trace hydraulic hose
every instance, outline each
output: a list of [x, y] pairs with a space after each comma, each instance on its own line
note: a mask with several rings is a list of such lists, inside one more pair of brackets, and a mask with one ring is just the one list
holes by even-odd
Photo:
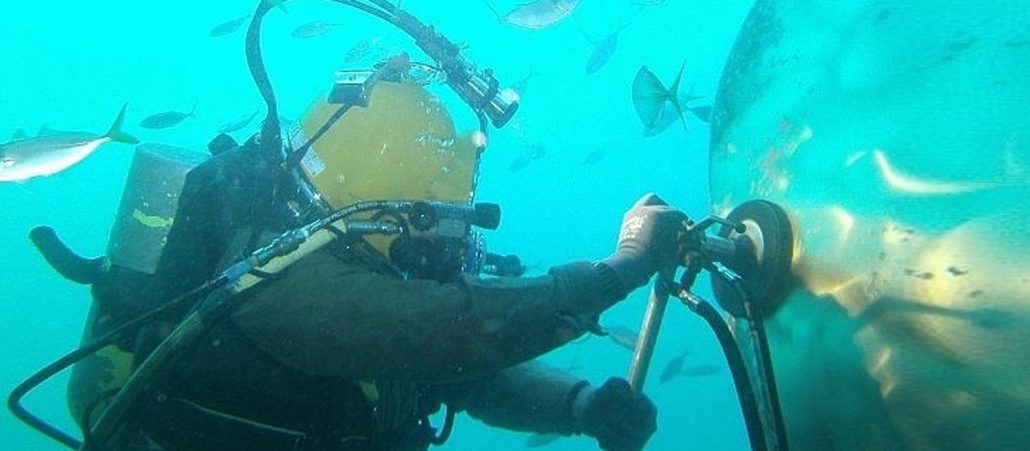
[[259, 1], [248, 29], [245, 44], [245, 54], [250, 73], [257, 88], [265, 103], [267, 111], [260, 135], [261, 155], [266, 158], [281, 158], [282, 148], [281, 127], [275, 95], [263, 59], [261, 47], [261, 26], [264, 16], [274, 5], [269, 1]]
[[676, 295], [689, 308], [700, 316], [709, 324], [725, 354], [738, 397], [750, 443], [753, 451], [768, 451], [767, 444], [757, 400], [748, 376], [745, 362], [729, 328], [717, 310], [708, 302], [685, 290], [680, 290]]
[[74, 350], [36, 372], [15, 387], [9, 395], [7, 402], [8, 407], [17, 418], [49, 437], [72, 449], [79, 450], [82, 446], [82, 442], [29, 412], [21, 403], [22, 399], [32, 390], [55, 375], [116, 341], [127, 332], [152, 321], [169, 310], [185, 302], [206, 294], [225, 282], [225, 279], [214, 279], [197, 288], [166, 303], [124, 324], [102, 336]]
[[763, 386], [769, 409], [772, 423], [769, 430], [775, 434], [774, 438], [777, 451], [786, 451], [788, 447], [787, 435], [779, 399], [778, 391], [772, 366], [772, 361], [764, 326], [764, 319], [756, 307], [750, 302], [745, 302], [744, 306], [748, 322], [748, 327], [753, 348], [757, 354], [759, 376], [763, 382]]

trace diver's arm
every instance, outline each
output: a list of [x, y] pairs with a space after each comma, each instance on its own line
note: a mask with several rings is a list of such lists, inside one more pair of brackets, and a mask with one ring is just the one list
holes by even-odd
[[632, 389], [626, 380], [613, 378], [596, 387], [565, 372], [533, 360], [495, 373], [482, 379], [442, 387], [444, 400], [450, 407], [467, 411], [471, 416], [491, 425], [513, 430], [560, 435], [583, 434], [596, 438], [601, 449], [616, 451], [637, 451], [642, 449], [657, 427], [655, 406], [646, 396]]
[[325, 252], [317, 252], [296, 263], [281, 279], [259, 287], [232, 317], [239, 329], [272, 357], [307, 373], [359, 380], [366, 379], [443, 382], [472, 378], [532, 359], [583, 334], [600, 313], [627, 295], [616, 275], [603, 264], [577, 263], [554, 268], [549, 275], [531, 278], [467, 279], [461, 283], [442, 284], [424, 280], [405, 281], [365, 270], [359, 266], [341, 262]]
[[519, 365], [499, 371], [482, 379], [446, 386], [444, 396], [446, 403], [453, 408], [466, 411], [473, 417], [490, 425], [518, 431], [568, 435], [582, 431], [574, 417], [573, 407], [576, 397], [585, 389], [589, 389], [589, 383], [564, 371], [549, 366], [537, 361], [530, 361]]

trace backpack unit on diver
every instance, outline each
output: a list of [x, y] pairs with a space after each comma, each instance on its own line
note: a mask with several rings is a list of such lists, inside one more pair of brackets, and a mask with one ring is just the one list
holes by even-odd
[[[376, 219], [351, 221], [351, 216], [383, 211], [405, 216], [414, 230], [468, 230], [470, 226], [496, 227], [500, 214], [495, 205], [451, 204], [410, 201], [366, 201], [338, 208], [331, 214], [315, 219], [299, 214], [293, 219], [301, 224], [292, 226], [274, 241], [185, 293], [166, 293], [158, 279], [187, 175], [207, 157], [200, 153], [166, 146], [142, 145], [137, 150], [108, 245], [107, 256], [91, 259], [80, 257], [65, 246], [50, 227], [34, 229], [30, 236], [47, 261], [67, 279], [92, 286], [94, 301], [86, 325], [82, 346], [32, 375], [11, 392], [7, 404], [15, 416], [46, 435], [74, 450], [104, 448], [124, 419], [146, 384], [140, 382], [158, 370], [169, 354], [190, 344], [202, 331], [194, 325], [215, 321], [236, 305], [225, 299], [262, 281], [261, 274], [274, 273], [322, 245], [344, 236], [397, 235], [403, 232], [396, 223]], [[491, 70], [479, 70], [461, 54], [461, 48], [393, 4], [383, 0], [331, 0], [373, 14], [413, 37], [417, 46], [438, 63], [445, 82], [477, 115], [483, 134], [488, 123], [502, 127], [518, 109], [518, 96], [501, 89]], [[283, 141], [277, 106], [263, 63], [259, 43], [262, 17], [274, 6], [269, 2], [259, 2], [249, 29], [246, 44], [248, 66], [268, 109], [259, 137], [247, 143], [259, 155], [283, 157]], [[85, 437], [82, 441], [37, 418], [21, 405], [21, 399], [35, 387], [74, 364], [68, 395], [70, 408]], [[467, 256], [465, 267], [518, 274], [524, 269], [515, 258], [486, 254], [480, 247], [478, 251], [454, 251]], [[187, 309], [186, 319], [140, 346], [140, 330], [159, 319], [180, 318]], [[212, 151], [236, 145], [221, 136], [212, 142]], [[362, 83], [357, 93], [372, 96], [371, 85]], [[318, 187], [313, 175], [308, 182]]]

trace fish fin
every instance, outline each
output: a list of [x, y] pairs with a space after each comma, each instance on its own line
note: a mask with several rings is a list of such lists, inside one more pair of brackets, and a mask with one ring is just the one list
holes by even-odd
[[48, 136], [55, 134], [55, 132], [48, 124], [45, 124], [41, 125], [37, 132], [37, 137]]
[[690, 132], [690, 129], [687, 123], [683, 109], [680, 105], [678, 100], [673, 100], [672, 103], [675, 108], [683, 126], [686, 132]]
[[285, 13], [289, 14], [289, 11], [285, 8], [284, 1], [285, 0], [265, 0], [272, 4], [278, 8]]
[[634, 79], [632, 87], [632, 98], [634, 106], [640, 120], [646, 128], [651, 128], [659, 120], [666, 101], [668, 100], [665, 95], [666, 90], [656, 75], [645, 66], [641, 66]]
[[676, 77], [668, 89], [668, 97], [678, 114], [684, 127], [685, 131], [689, 132], [689, 128], [685, 119], [685, 115], [678, 96], [679, 87], [681, 83], [686, 61], [681, 64], [681, 67]]
[[124, 120], [127, 104], [124, 104], [111, 127], [105, 135], [113, 141], [128, 144], [138, 144], [139, 140], [133, 136], [121, 130]]

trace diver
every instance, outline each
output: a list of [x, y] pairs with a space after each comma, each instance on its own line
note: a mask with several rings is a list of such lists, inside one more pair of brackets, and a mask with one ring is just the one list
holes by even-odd
[[[350, 107], [326, 129], [320, 126], [340, 108], [324, 99], [317, 99], [290, 141], [309, 144], [295, 171], [283, 172], [279, 156], [262, 155], [259, 135], [243, 145], [221, 151], [188, 174], [158, 272], [158, 298], [195, 287], [290, 227], [291, 219], [317, 202], [331, 211], [367, 198], [415, 201], [424, 209], [373, 214], [369, 218], [397, 223], [403, 234], [341, 239], [314, 252], [242, 295], [249, 298], [224, 321], [212, 326], [197, 346], [164, 370], [132, 413], [125, 450], [141, 444], [166, 450], [420, 450], [446, 437], [428, 419], [442, 407], [466, 412], [488, 424], [513, 430], [595, 437], [603, 450], [640, 450], [656, 429], [656, 410], [651, 401], [617, 377], [598, 386], [532, 360], [596, 328], [598, 315], [647, 282], [657, 269], [677, 264], [676, 237], [687, 217], [652, 194], [641, 198], [625, 215], [615, 253], [596, 262], [576, 262], [553, 268], [542, 277], [480, 277], [467, 270], [481, 254], [476, 236], [444, 209], [433, 206], [471, 202], [479, 150], [469, 137], [457, 135], [441, 102], [408, 76], [406, 68], [379, 79], [370, 91], [366, 107]], [[171, 326], [158, 321], [138, 336], [158, 337]], [[147, 339], [136, 342], [136, 355], [147, 354]], [[307, 136], [320, 133], [314, 144]]]
[[[458, 133], [443, 100], [430, 92], [422, 68], [402, 54], [367, 72], [343, 72], [329, 93], [316, 99], [283, 143], [271, 91], [262, 91], [270, 106], [263, 130], [241, 145], [223, 134], [210, 143], [212, 157], [187, 172], [179, 191], [140, 201], [143, 188], [126, 189], [124, 216], [145, 229], [153, 246], [152, 267], [140, 270], [123, 267], [114, 256], [81, 261], [77, 271], [62, 271], [69, 279], [92, 285], [94, 300], [85, 338], [103, 337], [40, 372], [52, 375], [66, 363], [78, 359], [69, 384], [70, 407], [85, 435], [80, 450], [421, 450], [446, 442], [457, 412], [464, 412], [488, 424], [510, 430], [594, 437], [603, 450], [641, 450], [657, 428], [655, 404], [619, 377], [597, 385], [533, 360], [587, 333], [599, 333], [598, 316], [647, 282], [658, 271], [683, 263], [682, 235], [690, 223], [686, 215], [649, 193], [625, 213], [615, 251], [609, 257], [557, 266], [542, 276], [520, 278], [523, 267], [488, 251], [474, 227], [495, 228], [500, 220], [497, 206], [474, 203], [487, 116], [499, 127], [514, 113], [489, 71], [478, 73], [459, 56], [459, 48], [386, 2], [376, 1], [446, 71], [447, 84], [479, 114], [480, 132]], [[247, 265], [266, 250], [284, 248], [281, 258], [300, 245], [285, 239], [312, 222], [335, 237], [272, 273]], [[206, 291], [202, 302], [187, 303], [188, 295], [243, 273], [261, 282], [231, 296], [232, 307], [192, 324], [191, 320], [221, 304], [217, 291]], [[77, 442], [25, 414], [16, 401], [44, 377], [34, 376], [17, 388], [8, 401], [17, 416], [74, 449]], [[156, 219], [141, 211], [169, 198], [177, 201], [173, 219]], [[113, 235], [108, 254], [130, 252], [144, 247]], [[173, 347], [185, 325], [200, 324], [188, 345]], [[43, 254], [61, 271], [67, 248], [47, 253]], [[45, 231], [34, 230], [34, 242], [57, 241]], [[352, 222], [342, 229], [324, 219], [338, 216]], [[256, 22], [271, 7], [263, 2], [255, 16]], [[430, 418], [446, 407], [442, 425]], [[259, 25], [252, 25], [248, 46], [254, 41]], [[152, 235], [166, 225], [167, 235]], [[145, 171], [151, 179], [164, 172]]]

